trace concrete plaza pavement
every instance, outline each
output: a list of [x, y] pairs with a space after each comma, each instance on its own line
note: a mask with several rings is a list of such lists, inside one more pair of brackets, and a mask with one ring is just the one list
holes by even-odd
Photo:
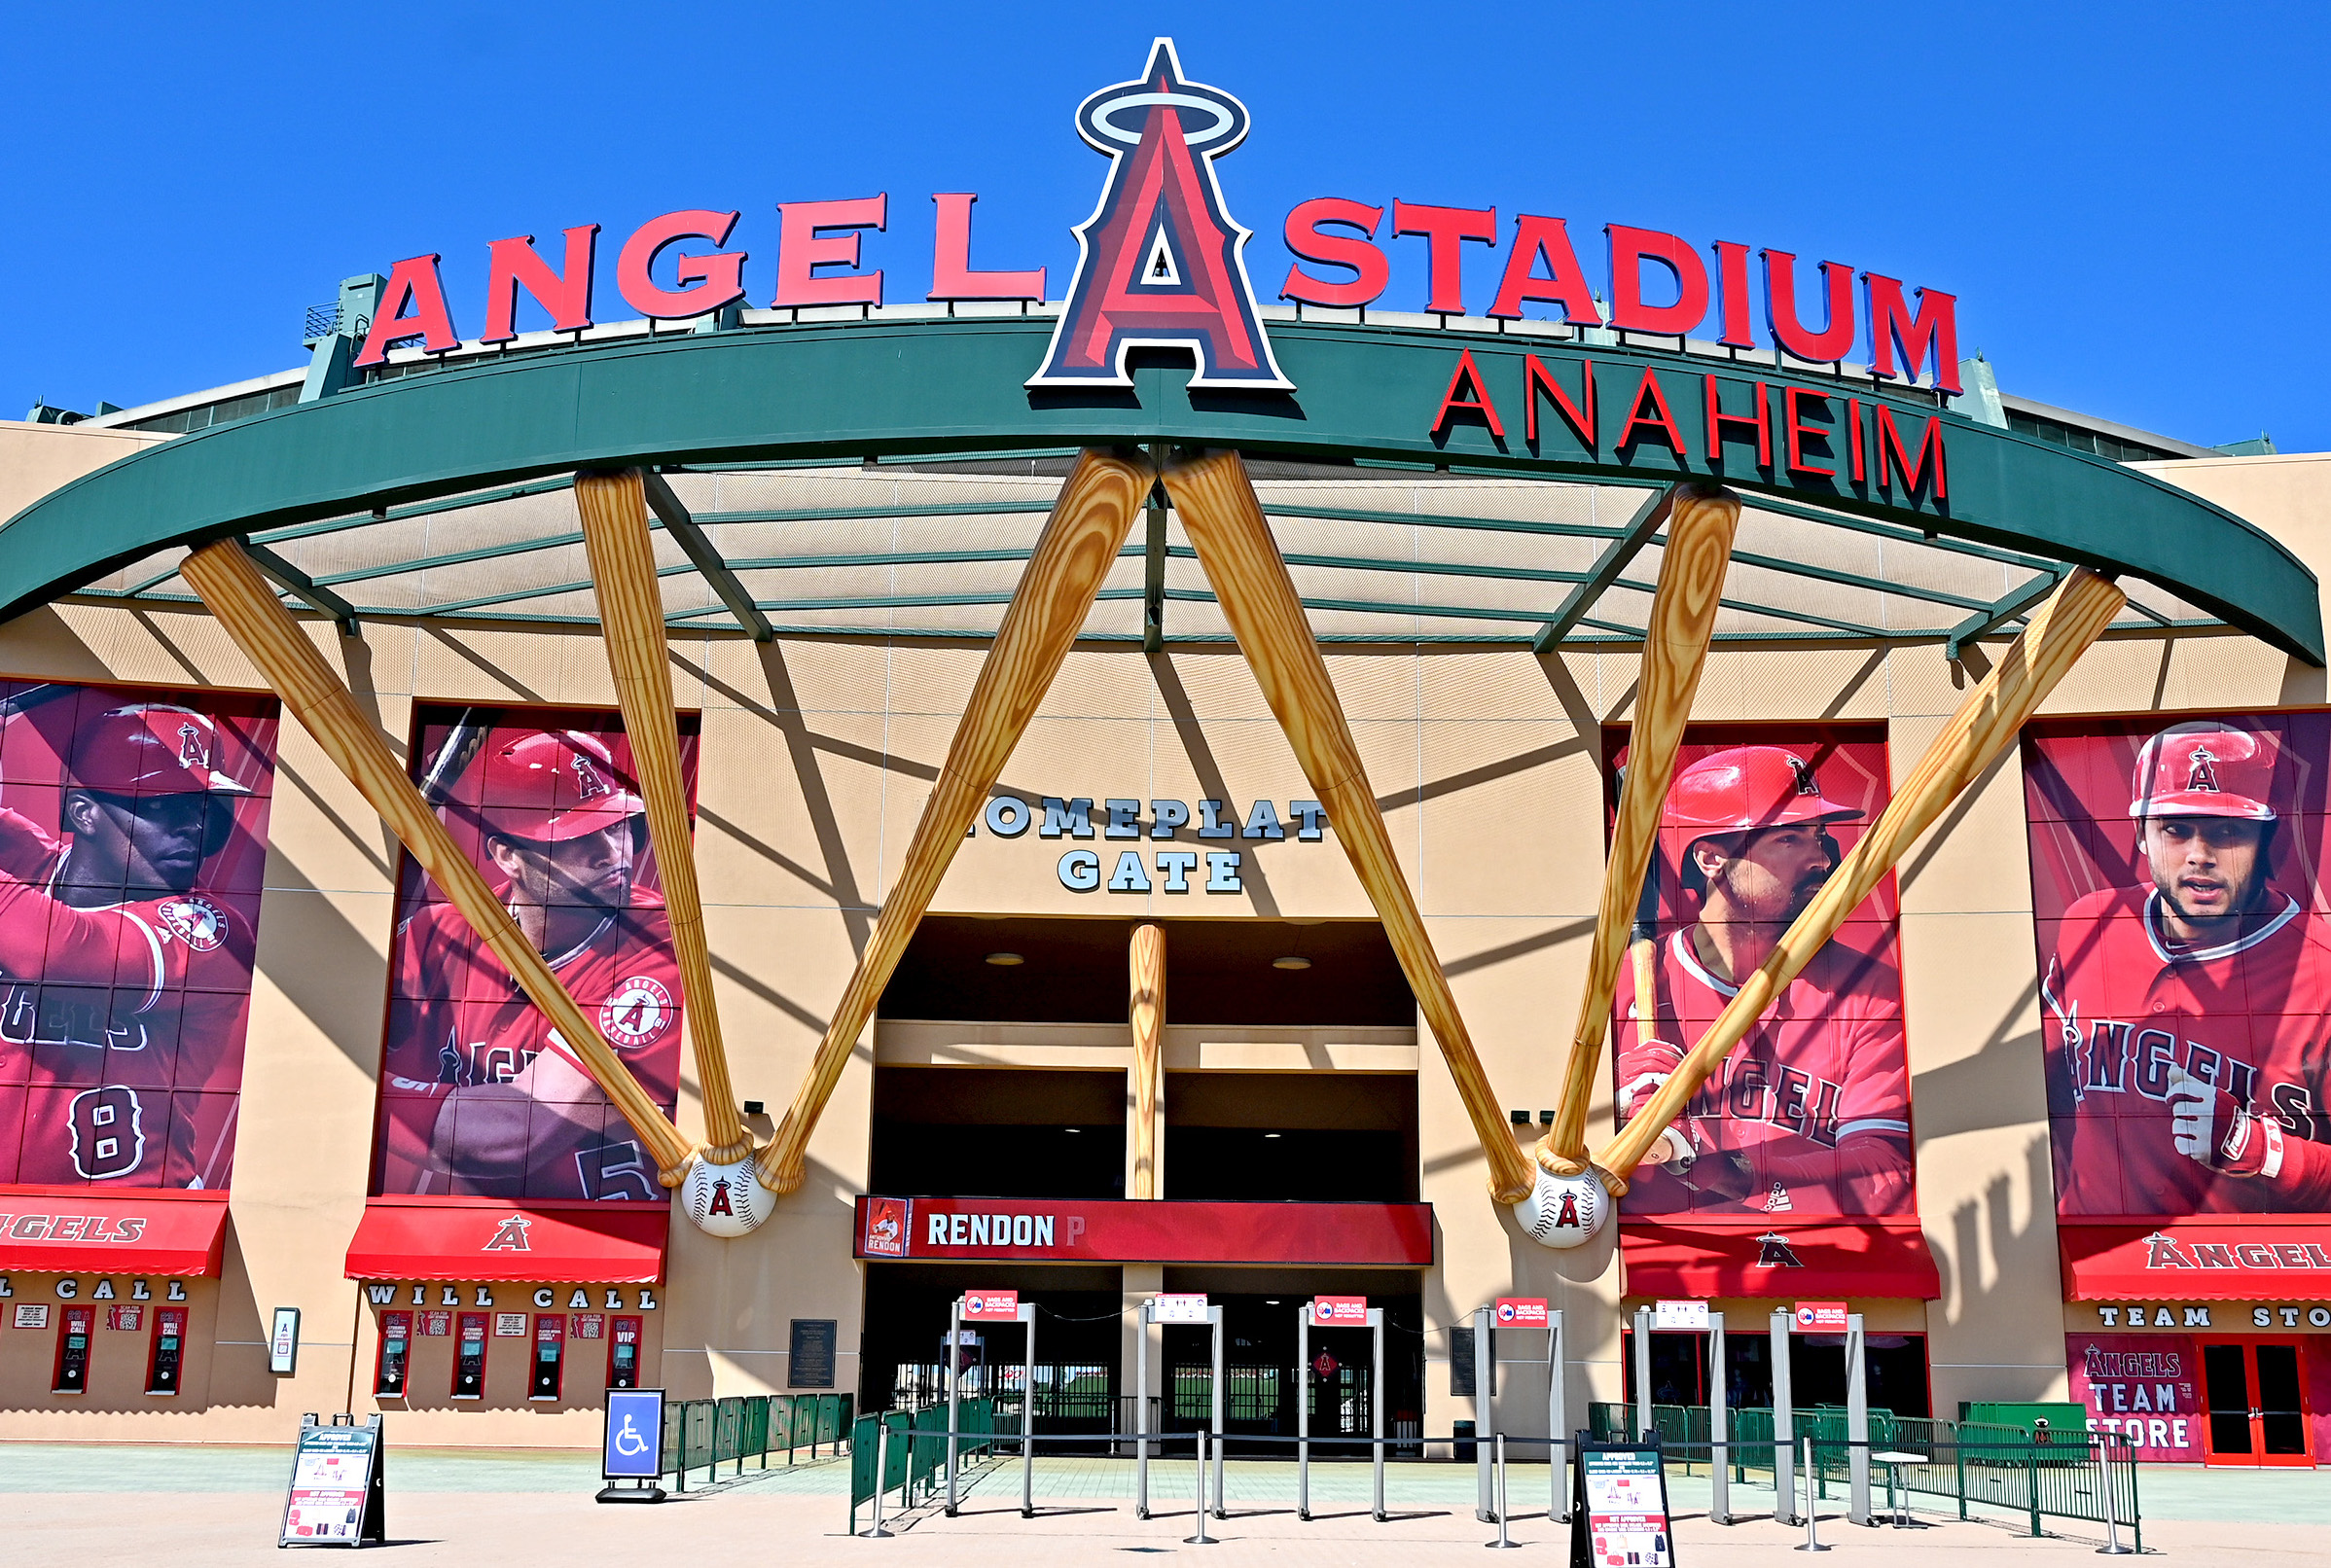
[[[1325, 1464], [1313, 1470], [1313, 1521], [1296, 1519], [1292, 1465], [1250, 1461], [1230, 1466], [1230, 1518], [1208, 1523], [1220, 1546], [1190, 1546], [1196, 1479], [1188, 1460], [1153, 1464], [1151, 1520], [1133, 1515], [1130, 1462], [1104, 1459], [1039, 1459], [1036, 1518], [1021, 1517], [1018, 1465], [985, 1468], [953, 1519], [928, 1505], [892, 1517], [893, 1540], [856, 1540], [845, 1534], [847, 1470], [832, 1462], [729, 1475], [653, 1509], [594, 1506], [595, 1455], [567, 1453], [462, 1453], [390, 1448], [387, 1471], [391, 1560], [401, 1564], [639, 1560], [642, 1554], [733, 1554], [741, 1541], [794, 1563], [1017, 1568], [1178, 1553], [1197, 1565], [1470, 1563], [1495, 1531], [1473, 1516], [1473, 1472], [1448, 1464], [1392, 1466], [1387, 1473], [1388, 1522], [1370, 1518], [1368, 1467]], [[283, 1560], [272, 1546], [290, 1459], [287, 1448], [0, 1445], [0, 1558], [12, 1565], [87, 1564], [93, 1555], [163, 1561], [176, 1568]], [[2147, 1468], [2143, 1479], [2146, 1554], [2184, 1562], [2273, 1567], [2324, 1561], [2322, 1525], [2331, 1521], [2331, 1472], [2272, 1474]], [[2055, 1535], [2033, 1540], [2007, 1516], [1965, 1522], [1925, 1513], [1929, 1528], [1909, 1532], [1849, 1526], [1836, 1501], [1824, 1507], [1820, 1529], [1839, 1568], [1889, 1559], [1887, 1568], [2029, 1568], [2086, 1560], [2102, 1539], [2098, 1526], [2050, 1520]], [[1679, 1562], [1781, 1568], [1805, 1535], [1760, 1515], [1727, 1528], [1707, 1522], [1705, 1479], [1680, 1478], [1672, 1487]], [[1545, 1519], [1546, 1470], [1516, 1466], [1509, 1479], [1513, 1537], [1531, 1560], [1566, 1560], [1567, 1528]], [[1736, 1511], [1770, 1510], [1771, 1493], [1736, 1487]]]

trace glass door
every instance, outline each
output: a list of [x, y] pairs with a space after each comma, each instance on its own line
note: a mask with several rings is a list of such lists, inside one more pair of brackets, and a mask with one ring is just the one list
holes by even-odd
[[2208, 1461], [2217, 1464], [2270, 1466], [2312, 1466], [2298, 1346], [2288, 1343], [2222, 1343], [2203, 1345]]

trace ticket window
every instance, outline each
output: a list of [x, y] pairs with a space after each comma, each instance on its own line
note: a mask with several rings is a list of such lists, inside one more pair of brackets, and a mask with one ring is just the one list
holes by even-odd
[[2311, 1464], [2299, 1348], [2295, 1343], [2212, 1343], [2202, 1346], [2206, 1403], [2209, 1463], [2271, 1466], [2303, 1466]]
[[83, 1394], [87, 1389], [94, 1315], [94, 1307], [67, 1306], [62, 1309], [52, 1392], [62, 1394]]
[[489, 1323], [487, 1313], [463, 1312], [458, 1316], [451, 1393], [453, 1399], [481, 1399], [483, 1395]]
[[533, 1354], [529, 1399], [541, 1401], [556, 1401], [560, 1397], [562, 1359], [565, 1319], [563, 1314], [537, 1314], [533, 1326]]
[[612, 1389], [629, 1389], [639, 1386], [640, 1369], [640, 1347], [643, 1320], [638, 1316], [613, 1318], [608, 1356], [607, 1386]]
[[180, 1388], [188, 1313], [184, 1308], [164, 1308], [158, 1311], [150, 1351], [146, 1389], [148, 1395], [176, 1395]]
[[384, 1312], [380, 1315], [375, 1396], [382, 1398], [404, 1398], [407, 1393], [407, 1382], [413, 1315], [406, 1311]]

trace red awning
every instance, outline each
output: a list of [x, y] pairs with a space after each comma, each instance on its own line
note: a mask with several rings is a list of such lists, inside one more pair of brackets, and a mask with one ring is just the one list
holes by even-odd
[[347, 1253], [345, 1274], [352, 1279], [474, 1282], [656, 1283], [663, 1277], [670, 1209], [663, 1203], [545, 1202], [523, 1204], [466, 1198], [372, 1198]]
[[2331, 1217], [2230, 1216], [2102, 1225], [2059, 1223], [2059, 1240], [2066, 1298], [2074, 1301], [2142, 1298], [2149, 1300], [2204, 1300], [2323, 1299], [2331, 1296]]
[[41, 1273], [138, 1272], [195, 1277], [215, 1275], [219, 1270], [228, 1208], [228, 1193], [167, 1190], [99, 1190], [82, 1187], [17, 1187], [0, 1190], [0, 1270]]
[[1425, 1267], [1433, 1263], [1434, 1225], [1430, 1204], [1129, 1200], [1057, 1200], [863, 1196], [857, 1199], [856, 1257], [876, 1260], [1112, 1263], [1268, 1264]]
[[1939, 1274], [1916, 1219], [1793, 1220], [1785, 1216], [1685, 1220], [1673, 1223], [1626, 1220], [1623, 1215], [1621, 1238], [1627, 1295], [1705, 1299], [1719, 1297], [1787, 1300], [1810, 1296], [1932, 1300], [1940, 1297]]

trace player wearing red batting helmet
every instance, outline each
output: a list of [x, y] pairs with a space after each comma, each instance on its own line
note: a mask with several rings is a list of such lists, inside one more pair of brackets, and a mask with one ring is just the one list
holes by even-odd
[[[107, 1181], [138, 1186], [217, 1187], [228, 1181], [255, 946], [249, 914], [202, 885], [203, 872], [233, 831], [233, 802], [252, 792], [223, 769], [216, 726], [209, 716], [174, 704], [129, 703], [100, 713], [72, 737], [61, 802], [61, 841], [15, 810], [0, 809], [0, 967], [10, 982], [0, 1004], [0, 1082], [27, 1083], [26, 1134], [13, 1179], [27, 1182]], [[7, 1069], [10, 1054], [20, 1057], [21, 1077]]]
[[[1890, 962], [1835, 940], [1815, 955], [1654, 1149], [1625, 1202], [1630, 1213], [1789, 1211], [1876, 1215], [1907, 1211], [1911, 1181], [1907, 1071], [1898, 973]], [[1782, 746], [1751, 745], [1715, 752], [1680, 769], [1662, 811], [1663, 837], [1680, 853], [1680, 886], [1698, 903], [1697, 919], [1661, 941], [1654, 998], [1636, 996], [1632, 966], [1622, 972], [1617, 1062], [1622, 1108], [1631, 1115], [1648, 1100], [1836, 869], [1840, 857], [1829, 825], [1862, 818], [1863, 810], [1826, 798], [1806, 753]]]
[[[401, 927], [385, 1076], [380, 1190], [510, 1197], [663, 1199], [652, 1161], [575, 1055], [450, 906], [431, 902]], [[681, 990], [663, 900], [636, 882], [637, 859], [647, 846], [644, 807], [601, 739], [581, 731], [495, 730], [460, 788], [481, 834], [481, 870], [501, 883], [512, 916], [648, 1092], [669, 1114], [676, 1100]]]
[[2086, 895], [2065, 909], [2043, 979], [2059, 1201], [2066, 1212], [2093, 1214], [2313, 1211], [2331, 1205], [2331, 1123], [2324, 1111], [2331, 1030], [2331, 927], [2271, 880], [2280, 814], [2276, 805], [2278, 738], [2212, 719], [2177, 724], [2148, 738], [2134, 760], [2129, 811], [2148, 883]]

